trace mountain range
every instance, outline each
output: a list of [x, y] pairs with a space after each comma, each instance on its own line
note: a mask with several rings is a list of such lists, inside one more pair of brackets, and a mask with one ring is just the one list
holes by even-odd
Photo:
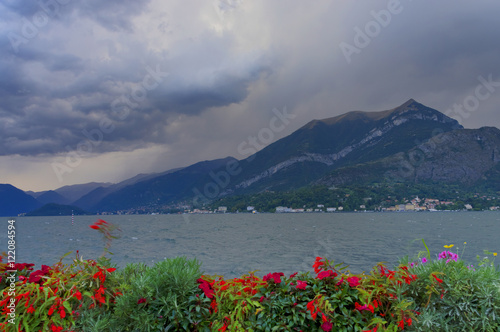
[[342, 186], [400, 182], [411, 184], [420, 183], [438, 184], [443, 183], [500, 190], [500, 130], [493, 127], [485, 127], [477, 129], [465, 129], [455, 120], [434, 109], [430, 108], [411, 99], [396, 108], [378, 112], [353, 111], [335, 117], [311, 121], [291, 134], [269, 145], [247, 158], [240, 160], [232, 157], [200, 162], [190, 166], [154, 174], [142, 174], [117, 184], [105, 183], [93, 183], [74, 186], [66, 186], [53, 191], [35, 193], [31, 192], [25, 193], [9, 185], [0, 185], [0, 201], [10, 203], [0, 206], [0, 215], [14, 215], [31, 211], [46, 203], [71, 204], [92, 212], [137, 211], [147, 211], [163, 210], [177, 206], [200, 206], [216, 199], [233, 195], [271, 191], [287, 191], [313, 185]]

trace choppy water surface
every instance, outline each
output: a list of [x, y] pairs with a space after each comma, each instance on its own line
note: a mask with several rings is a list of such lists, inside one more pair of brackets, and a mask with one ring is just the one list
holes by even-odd
[[[433, 256], [442, 251], [445, 244], [455, 244], [454, 252], [462, 253], [463, 243], [468, 242], [463, 257], [473, 263], [477, 254], [482, 255], [484, 249], [500, 252], [500, 212], [425, 212], [421, 213], [351, 213], [313, 214], [245, 214], [204, 215], [106, 216], [102, 218], [119, 226], [122, 230], [122, 237], [111, 244], [112, 260], [120, 266], [133, 262], [153, 263], [168, 257], [185, 256], [202, 261], [202, 270], [207, 274], [219, 274], [228, 277], [235, 277], [254, 270], [260, 270], [259, 275], [270, 272], [292, 273], [298, 271], [310, 271], [316, 255], [336, 261], [348, 263], [352, 272], [369, 271], [377, 262], [386, 261], [392, 266], [397, 263], [398, 258], [408, 255], [412, 256], [425, 248], [419, 239], [424, 238]], [[16, 217], [16, 261], [50, 265], [56, 262], [66, 252], [79, 250], [83, 258], [97, 258], [103, 251], [104, 243], [100, 233], [87, 227], [97, 220], [97, 216], [75, 216], [73, 227], [70, 217]], [[3, 218], [0, 228], [0, 251], [7, 251], [7, 218]]]

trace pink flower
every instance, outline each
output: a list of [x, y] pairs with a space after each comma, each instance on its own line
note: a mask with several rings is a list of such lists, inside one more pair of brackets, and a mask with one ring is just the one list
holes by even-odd
[[426, 257], [422, 257], [421, 261], [423, 265], [424, 264], [428, 262], [426, 261], [428, 261]]
[[449, 251], [442, 251], [438, 256], [438, 260], [445, 259], [447, 259], [446, 262], [447, 263], [451, 261], [451, 260], [458, 261], [458, 254], [453, 253]]
[[328, 332], [332, 331], [333, 325], [332, 323], [327, 321], [328, 322], [324, 322], [321, 326], [322, 330]]
[[349, 282], [350, 287], [355, 287], [359, 285], [359, 281], [360, 279], [358, 277], [355, 276], [347, 278], [348, 284]]
[[361, 305], [357, 302], [355, 302], [355, 309], [361, 312], [362, 311], [369, 311], [373, 313], [374, 313], [374, 309], [373, 305]]

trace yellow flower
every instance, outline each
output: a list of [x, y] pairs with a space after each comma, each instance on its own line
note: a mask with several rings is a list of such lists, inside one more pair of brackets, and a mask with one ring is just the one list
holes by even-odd
[[493, 256], [497, 256], [497, 255], [496, 251], [494, 254], [493, 252]]
[[466, 242], [464, 242], [464, 245], [468, 243]]
[[448, 249], [453, 247], [454, 245], [455, 244], [452, 244], [448, 245], [443, 245], [445, 246], [443, 247]]

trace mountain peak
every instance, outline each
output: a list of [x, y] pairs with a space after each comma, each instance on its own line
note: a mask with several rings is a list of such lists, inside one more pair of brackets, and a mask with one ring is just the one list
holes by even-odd
[[411, 98], [409, 100], [397, 107], [388, 110], [380, 111], [351, 111], [334, 117], [317, 120], [312, 120], [303, 127], [305, 129], [311, 129], [320, 123], [323, 123], [327, 125], [334, 125], [345, 121], [349, 122], [354, 121], [361, 121], [365, 122], [378, 121], [396, 114], [399, 115], [409, 111], [432, 111], [437, 114], [441, 114], [440, 112], [424, 105]]
[[421, 105], [421, 104], [417, 102], [417, 101], [412, 98], [410, 98], [410, 99], [401, 105], [400, 107], [405, 107], [410, 105], [414, 103], [416, 103], [420, 105]]
[[391, 110], [391, 111], [404, 110], [415, 110], [413, 111], [419, 110], [425, 108], [429, 108], [424, 105], [418, 102], [412, 98], [409, 99], [409, 100], [397, 107]]

